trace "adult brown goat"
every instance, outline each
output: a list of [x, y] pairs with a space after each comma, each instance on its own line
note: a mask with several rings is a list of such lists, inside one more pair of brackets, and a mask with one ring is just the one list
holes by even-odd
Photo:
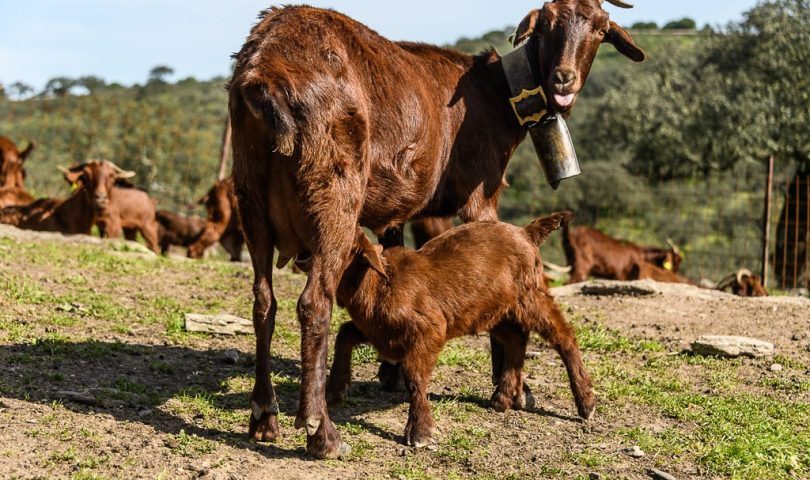
[[590, 419], [596, 406], [590, 378], [583, 365], [573, 328], [568, 324], [544, 283], [542, 262], [537, 247], [555, 230], [572, 217], [571, 212], [559, 212], [536, 220], [523, 228], [499, 222], [474, 222], [456, 228], [429, 242], [419, 251], [398, 247], [381, 251], [369, 242], [362, 229], [358, 227], [353, 251], [349, 255], [349, 264], [338, 286], [337, 301], [347, 309], [353, 321], [341, 326], [335, 344], [335, 356], [326, 391], [331, 404], [338, 403], [350, 383], [352, 350], [358, 344], [371, 343], [382, 356], [400, 362], [410, 394], [410, 410], [404, 443], [417, 447], [426, 445], [431, 439], [434, 425], [427, 399], [429, 381], [440, 352], [451, 338], [488, 332], [505, 346], [504, 368], [492, 398], [493, 407], [499, 411], [532, 407], [531, 391], [524, 387], [522, 373], [526, 348], [532, 332], [541, 334], [558, 352], [567, 370], [579, 416]]
[[23, 188], [26, 174], [24, 167], [24, 163], [35, 147], [35, 143], [31, 141], [23, 151], [19, 151], [17, 146], [9, 137], [0, 136], [0, 188]]
[[676, 247], [670, 242], [670, 248], [666, 249], [640, 246], [628, 241], [615, 239], [598, 230], [588, 227], [563, 228], [563, 245], [567, 260], [572, 269], [568, 284], [582, 282], [593, 276], [600, 278], [616, 280], [634, 280], [632, 271], [645, 262], [675, 273], [679, 271], [682, 256]]
[[0, 223], [7, 223], [25, 229], [60, 232], [66, 234], [89, 234], [99, 217], [97, 205], [98, 199], [107, 197], [110, 183], [106, 178], [112, 176], [113, 181], [117, 175], [128, 176], [129, 172], [124, 172], [102, 162], [93, 161], [67, 169], [62, 169], [65, 180], [76, 187], [73, 194], [68, 199], [39, 199], [27, 205], [7, 207], [0, 211]]
[[730, 290], [735, 295], [743, 297], [759, 297], [768, 296], [768, 293], [762, 284], [761, 278], [747, 269], [741, 269], [736, 272], [729, 275], [720, 280], [715, 288], [721, 291], [725, 291]]
[[26, 205], [34, 201], [34, 197], [24, 190], [24, 182], [26, 175], [24, 163], [36, 145], [31, 141], [24, 151], [19, 151], [15, 143], [6, 137], [0, 136], [0, 208], [18, 205]]
[[[336, 12], [306, 6], [267, 9], [237, 55], [234, 74], [229, 86], [229, 109], [233, 133], [233, 175], [241, 222], [254, 267], [254, 326], [257, 339], [256, 382], [251, 397], [250, 435], [259, 441], [278, 438], [278, 407], [270, 378], [269, 355], [277, 305], [272, 288], [273, 249], [279, 249], [280, 264], [294, 257], [307, 258], [309, 276], [296, 308], [302, 332], [302, 379], [295, 427], [307, 430], [307, 452], [319, 458], [339, 456], [346, 449], [328, 415], [325, 391], [329, 320], [337, 286], [354, 241], [355, 226], [359, 223], [379, 235], [417, 217], [458, 215], [464, 222], [497, 219], [496, 209], [507, 162], [528, 131], [516, 118], [500, 55], [493, 51], [476, 56], [424, 44], [389, 41], [364, 25]], [[515, 43], [526, 41], [530, 59], [551, 112], [567, 115], [573, 107], [601, 42], [611, 43], [628, 58], [641, 62], [645, 56], [624, 30], [610, 20], [598, 0], [557, 0], [527, 14], [516, 31]], [[503, 366], [502, 345], [493, 342], [493, 375], [499, 379]]]
[[206, 223], [202, 231], [188, 249], [188, 258], [202, 258], [206, 249], [219, 242], [229, 255], [231, 261], [240, 261], [244, 239], [240, 226], [236, 205], [237, 201], [234, 189], [233, 179], [229, 177], [216, 182], [206, 194], [198, 203], [206, 205], [207, 217]]

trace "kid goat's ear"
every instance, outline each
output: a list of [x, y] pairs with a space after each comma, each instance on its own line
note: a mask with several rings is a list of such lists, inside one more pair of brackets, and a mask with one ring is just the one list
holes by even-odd
[[382, 246], [372, 244], [359, 226], [357, 229], [357, 241], [364, 258], [368, 263], [370, 267], [386, 279], [389, 278], [385, 271], [382, 260]]

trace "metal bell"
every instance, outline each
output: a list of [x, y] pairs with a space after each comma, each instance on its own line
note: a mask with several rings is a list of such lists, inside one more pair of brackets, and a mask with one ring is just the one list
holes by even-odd
[[548, 182], [555, 191], [563, 180], [580, 175], [581, 172], [574, 146], [565, 120], [560, 115], [549, 115], [529, 127], [530, 136]]

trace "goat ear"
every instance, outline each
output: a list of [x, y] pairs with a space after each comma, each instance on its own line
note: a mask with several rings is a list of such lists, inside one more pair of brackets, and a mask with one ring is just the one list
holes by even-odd
[[66, 182], [72, 186], [76, 185], [83, 174], [83, 170], [77, 170], [73, 168], [69, 169], [61, 166], [56, 167], [61, 171]]
[[618, 52], [636, 62], [642, 62], [645, 60], [646, 56], [645, 52], [636, 45], [630, 34], [616, 23], [612, 21], [610, 23], [610, 29], [604, 41], [610, 43], [616, 48]]
[[540, 18], [541, 10], [539, 9], [535, 9], [528, 13], [524, 19], [520, 23], [516, 30], [509, 39], [513, 46], [514, 47], [522, 43], [532, 35], [535, 31]]
[[370, 242], [364, 232], [358, 227], [357, 239], [363, 257], [372, 269], [378, 273], [386, 279], [389, 278], [385, 271], [382, 259], [382, 245], [375, 245]]
[[29, 145], [27, 146], [25, 150], [24, 150], [18, 154], [18, 158], [20, 162], [24, 162], [35, 147], [35, 143], [33, 141], [29, 141]]

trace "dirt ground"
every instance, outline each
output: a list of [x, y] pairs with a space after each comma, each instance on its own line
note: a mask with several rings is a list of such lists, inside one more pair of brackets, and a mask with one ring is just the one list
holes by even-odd
[[[648, 478], [653, 467], [679, 478], [810, 478], [810, 300], [793, 297], [743, 299], [689, 287], [642, 283], [620, 294], [603, 291], [584, 295], [580, 286], [556, 288], [555, 295], [576, 328], [587, 366], [593, 377], [599, 403], [594, 420], [579, 421], [562, 365], [555, 353], [534, 338], [526, 367], [527, 380], [538, 402], [535, 411], [498, 413], [490, 409], [489, 344], [486, 336], [461, 339], [447, 345], [431, 385], [431, 401], [438, 430], [436, 447], [416, 451], [401, 444], [407, 409], [404, 392], [386, 393], [377, 388], [375, 353], [367, 347], [356, 351], [354, 381], [345, 405], [332, 411], [333, 420], [353, 450], [346, 460], [316, 461], [305, 456], [303, 433], [292, 426], [298, 399], [299, 339], [293, 310], [304, 279], [287, 271], [278, 271], [274, 281], [280, 307], [273, 344], [273, 379], [279, 398], [283, 439], [274, 445], [247, 441], [248, 397], [252, 384], [254, 340], [250, 336], [224, 337], [186, 333], [182, 327], [184, 313], [227, 313], [250, 317], [250, 265], [156, 257], [131, 244], [26, 234], [6, 227], [0, 230], [0, 478], [204, 478], [208, 479], [503, 478]], [[724, 359], [698, 357], [687, 353], [691, 341], [704, 334], [745, 335], [775, 343], [776, 357]], [[332, 330], [347, 318], [345, 312], [335, 311]], [[637, 458], [626, 450], [636, 445], [645, 453]]]

